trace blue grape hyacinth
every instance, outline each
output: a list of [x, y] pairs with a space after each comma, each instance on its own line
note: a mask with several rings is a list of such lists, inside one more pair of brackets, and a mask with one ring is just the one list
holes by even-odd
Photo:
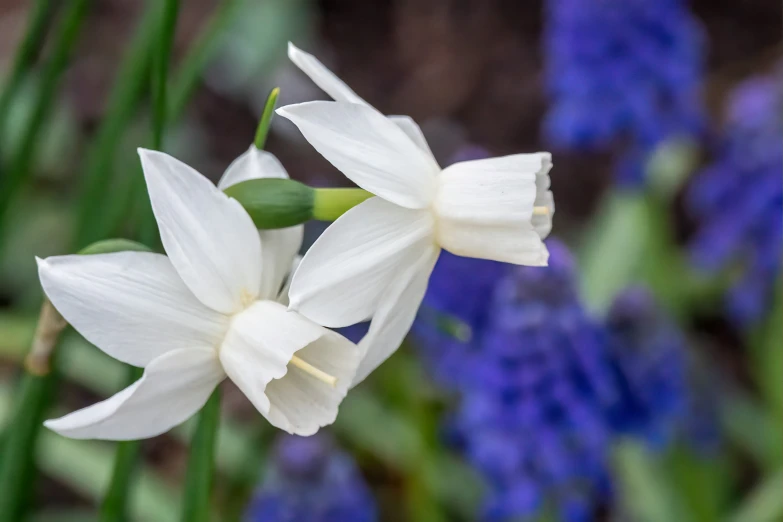
[[373, 497], [351, 457], [335, 448], [331, 438], [322, 431], [312, 437], [284, 436], [279, 439], [273, 453], [273, 460], [267, 471], [267, 475], [251, 502], [245, 518], [246, 522], [377, 522], [377, 510]]
[[703, 115], [700, 92], [704, 58], [703, 31], [688, 9], [686, 0], [547, 0], [546, 5], [546, 30], [544, 40], [547, 88], [552, 103], [544, 125], [544, 135], [553, 146], [566, 149], [587, 150], [606, 150], [621, 140], [625, 146], [625, 154], [616, 165], [617, 182], [627, 186], [639, 186], [643, 183], [646, 158], [663, 140], [697, 132], [702, 128]]
[[688, 422], [690, 399], [688, 386], [686, 342], [682, 333], [658, 306], [650, 292], [643, 287], [632, 287], [625, 290], [615, 298], [607, 317], [606, 324], [610, 360], [615, 371], [619, 389], [618, 401], [607, 410], [608, 420], [614, 431], [618, 433], [637, 436], [647, 441], [654, 447], [662, 447], [674, 438], [683, 434], [683, 428]]
[[545, 501], [554, 502], [565, 522], [590, 520], [594, 503], [608, 494], [608, 475], [605, 464], [610, 432], [603, 412], [616, 398], [600, 325], [590, 319], [577, 298], [574, 261], [565, 246], [549, 239], [550, 265], [544, 268], [512, 267], [496, 283], [490, 304], [487, 323], [475, 334], [469, 349], [463, 351], [465, 370], [460, 381], [461, 403], [453, 418], [452, 435], [469, 460], [484, 476], [490, 486], [483, 519], [490, 521], [504, 521], [533, 516]]
[[774, 78], [758, 77], [746, 81], [735, 90], [729, 100], [725, 128], [714, 161], [696, 176], [687, 194], [686, 204], [697, 225], [697, 230], [690, 246], [691, 258], [695, 266], [709, 273], [732, 268], [737, 275], [736, 282], [727, 295], [728, 316], [740, 327], [751, 326], [762, 318], [769, 307], [781, 266], [783, 247], [783, 178], [780, 173], [783, 162], [783, 96], [780, 86]]

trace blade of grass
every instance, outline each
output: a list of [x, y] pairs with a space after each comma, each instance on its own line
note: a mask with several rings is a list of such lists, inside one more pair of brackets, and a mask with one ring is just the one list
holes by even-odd
[[53, 51], [43, 71], [40, 86], [35, 98], [34, 109], [23, 135], [19, 147], [11, 155], [8, 171], [0, 178], [0, 250], [4, 242], [2, 238], [8, 208], [14, 197], [29, 175], [32, 168], [38, 145], [40, 132], [57, 98], [57, 92], [62, 75], [69, 63], [71, 54], [77, 42], [79, 33], [88, 10], [91, 0], [72, 0], [69, 5], [59, 26], [52, 45]]
[[[124, 441], [118, 443], [115, 456], [114, 465], [108, 488], [103, 498], [100, 511], [100, 522], [127, 522], [129, 518], [129, 503], [131, 486], [140, 456], [140, 441]], [[142, 368], [129, 367], [128, 384], [132, 384], [142, 376], [143, 372]]]
[[114, 191], [113, 196], [107, 189], [112, 178], [113, 164], [118, 145], [126, 129], [133, 119], [147, 89], [149, 77], [150, 53], [157, 35], [158, 21], [158, 7], [156, 2], [149, 2], [145, 12], [117, 74], [104, 117], [87, 153], [84, 184], [78, 212], [75, 243], [75, 251], [108, 235], [102, 216], [117, 203], [116, 199], [125, 196]]
[[0, 143], [2, 143], [5, 126], [5, 118], [9, 111], [9, 107], [28, 72], [30, 71], [41, 49], [56, 6], [52, 6], [53, 2], [49, 0], [36, 0], [32, 6], [28, 23], [23, 39], [19, 46], [4, 87], [0, 96]]
[[[179, 0], [165, 0], [159, 4], [159, 13], [156, 42], [152, 51], [151, 89], [152, 107], [152, 137], [151, 148], [155, 150], [163, 150], [163, 142], [166, 128], [167, 86], [171, 51], [173, 46], [177, 15], [179, 8]], [[158, 232], [150, 201], [143, 184], [139, 182], [136, 189], [139, 211], [138, 236], [141, 242], [153, 247], [159, 242]]]
[[183, 505], [180, 520], [184, 522], [209, 522], [211, 490], [215, 468], [215, 451], [220, 421], [220, 391], [217, 387], [200, 412], [195, 432], [192, 439], [185, 482]]

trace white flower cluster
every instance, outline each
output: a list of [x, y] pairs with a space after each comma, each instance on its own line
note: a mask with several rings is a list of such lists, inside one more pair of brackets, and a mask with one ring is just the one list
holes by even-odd
[[[375, 195], [340, 216], [311, 247], [297, 267], [297, 255], [302, 243], [302, 227], [258, 231], [243, 206], [220, 190], [249, 179], [289, 177], [275, 156], [252, 147], [229, 167], [217, 187], [190, 167], [161, 152], [139, 150], [152, 206], [166, 255], [140, 252], [62, 256], [39, 260], [40, 279], [46, 294], [65, 319], [89, 341], [119, 361], [145, 368], [141, 379], [105, 401], [45, 423], [67, 437], [122, 440], [152, 437], [171, 429], [199, 411], [220, 381], [230, 377], [271, 424], [293, 434], [309, 435], [334, 421], [343, 396], [396, 350], [411, 327], [441, 248], [460, 255], [534, 266], [546, 265], [548, 253], [542, 239], [549, 233], [554, 208], [548, 173], [552, 165], [549, 153], [521, 154], [455, 164], [443, 170], [438, 166], [418, 125], [408, 116], [382, 116], [313, 57], [290, 44], [288, 57], [336, 101], [317, 101], [284, 107], [276, 112], [294, 122], [313, 147], [357, 185]], [[358, 346], [328, 328], [347, 326], [371, 319], [369, 330]]]

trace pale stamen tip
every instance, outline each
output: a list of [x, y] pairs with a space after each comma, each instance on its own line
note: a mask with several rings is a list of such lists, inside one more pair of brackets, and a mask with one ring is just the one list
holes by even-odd
[[533, 209], [533, 215], [545, 216], [550, 214], [550, 212], [549, 207], [543, 206], [534, 206]]

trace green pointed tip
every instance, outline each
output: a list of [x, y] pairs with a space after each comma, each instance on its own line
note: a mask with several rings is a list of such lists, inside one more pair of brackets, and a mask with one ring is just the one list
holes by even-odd
[[255, 135], [254, 144], [257, 149], [263, 150], [265, 145], [271, 123], [279, 95], [280, 91], [279, 87], [275, 87], [270, 93], [265, 104], [263, 112]]

